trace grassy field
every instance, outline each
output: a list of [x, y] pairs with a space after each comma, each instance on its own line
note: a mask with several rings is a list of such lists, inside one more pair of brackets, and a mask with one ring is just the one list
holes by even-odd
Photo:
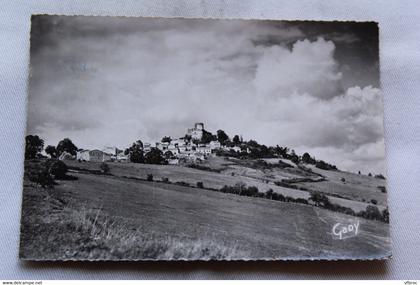
[[[198, 179], [209, 186], [212, 178], [221, 178], [213, 175], [226, 175], [226, 181], [238, 178], [226, 174], [173, 166], [155, 166], [135, 164], [110, 163], [111, 176], [72, 172], [78, 180], [59, 180], [53, 189], [44, 189], [29, 181], [25, 174], [24, 183], [20, 257], [26, 259], [126, 259], [130, 260], [145, 259], [181, 260], [186, 259], [263, 259], [362, 258], [381, 258], [390, 254], [388, 224], [354, 217], [310, 206], [228, 194], [191, 187], [132, 179], [121, 176], [136, 176], [144, 178], [152, 172], [155, 180], [165, 177], [175, 181], [179, 179], [193, 183]], [[333, 239], [331, 232], [334, 224], [352, 222], [360, 220], [360, 231], [357, 236], [343, 240]], [[99, 169], [99, 164], [70, 162], [81, 167]], [[31, 163], [27, 161], [25, 169], [31, 168]]]
[[[260, 192], [265, 192], [271, 189], [277, 193], [294, 198], [308, 199], [310, 195], [309, 190], [315, 190], [326, 194], [332, 202], [351, 209], [357, 212], [365, 209], [372, 199], [376, 199], [378, 208], [382, 211], [387, 206], [386, 193], [382, 193], [378, 186], [385, 186], [385, 180], [341, 171], [329, 171], [313, 168], [313, 173], [303, 171], [295, 167], [286, 169], [272, 168], [265, 169], [253, 166], [252, 162], [218, 157], [213, 157], [199, 165], [209, 168], [213, 171], [207, 171], [190, 168], [185, 166], [165, 165], [153, 165], [126, 163], [109, 162], [113, 175], [135, 177], [146, 180], [148, 174], [152, 174], [156, 181], [166, 177], [172, 182], [185, 182], [193, 186], [200, 181], [207, 188], [219, 189], [226, 185], [232, 186], [239, 182], [243, 182], [249, 186], [256, 186]], [[301, 182], [293, 184], [303, 187], [308, 190], [293, 189], [273, 184], [283, 179], [308, 178], [319, 180], [320, 176], [316, 174], [326, 177], [326, 181], [316, 182]], [[101, 163], [89, 162], [66, 161], [68, 165], [72, 167], [94, 170], [98, 170]], [[341, 178], [345, 178], [345, 182], [341, 182]], [[294, 165], [291, 161], [286, 162]]]

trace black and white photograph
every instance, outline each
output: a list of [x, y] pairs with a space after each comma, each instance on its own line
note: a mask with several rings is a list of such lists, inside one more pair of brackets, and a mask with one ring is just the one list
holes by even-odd
[[267, 20], [34, 15], [31, 19], [27, 117], [19, 258], [26, 260], [282, 260], [365, 260], [386, 259], [391, 257], [382, 99], [380, 80], [379, 29], [376, 22], [329, 21], [289, 21]]

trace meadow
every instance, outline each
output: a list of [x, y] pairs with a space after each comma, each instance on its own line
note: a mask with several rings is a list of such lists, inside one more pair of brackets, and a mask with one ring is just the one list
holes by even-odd
[[[229, 174], [232, 162], [218, 160], [213, 162], [219, 170], [206, 171], [182, 166], [165, 166], [110, 162], [110, 175], [95, 174], [81, 169], [99, 170], [99, 163], [68, 161], [73, 179], [57, 180], [54, 188], [44, 188], [24, 177], [20, 258], [33, 259], [51, 260], [56, 259], [75, 260], [86, 259], [115, 260], [198, 260], [309, 259], [381, 258], [390, 255], [389, 225], [380, 221], [368, 220], [308, 205], [275, 201], [212, 191], [195, 187], [197, 180], [207, 186], [215, 187], [240, 180], [248, 184], [275, 186], [249, 177]], [[358, 236], [343, 240], [332, 238], [332, 227], [337, 223], [350, 223], [357, 220], [361, 223]], [[288, 191], [292, 193], [308, 192], [277, 186], [277, 190]], [[36, 165], [28, 160], [25, 164], [25, 175]], [[183, 181], [191, 185], [177, 185], [172, 182]], [[153, 174], [153, 181], [147, 181], [147, 174]], [[163, 183], [161, 178], [168, 178], [171, 183]]]

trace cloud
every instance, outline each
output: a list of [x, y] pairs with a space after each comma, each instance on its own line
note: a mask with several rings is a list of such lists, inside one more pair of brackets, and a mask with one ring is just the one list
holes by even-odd
[[307, 40], [298, 41], [293, 45], [291, 50], [280, 46], [273, 46], [265, 50], [263, 55], [259, 62], [255, 80], [255, 84], [260, 96], [275, 99], [280, 97], [289, 96], [295, 93], [303, 94], [306, 93], [318, 98], [325, 99], [329, 99], [341, 93], [340, 82], [342, 75], [338, 70], [338, 65], [333, 56], [335, 48], [334, 42], [326, 41], [321, 37], [317, 41], [311, 42]]
[[364, 160], [370, 161], [369, 166], [383, 171], [381, 164], [385, 155], [383, 145], [383, 112], [380, 89], [369, 86], [363, 88], [355, 86], [342, 91], [341, 83], [342, 75], [338, 70], [338, 64], [334, 58], [335, 45], [331, 42], [320, 38], [313, 42], [306, 40], [296, 42], [290, 50], [282, 47], [275, 46], [267, 49], [259, 60], [256, 75], [254, 82], [258, 101], [255, 117], [263, 123], [264, 127], [253, 126], [260, 131], [256, 136], [260, 137], [270, 129], [271, 136], [265, 136], [269, 144], [280, 144], [292, 146], [302, 151], [310, 151], [316, 156], [325, 157], [343, 167], [354, 170], [356, 166], [362, 169], [369, 165], [357, 166]]
[[45, 41], [31, 55], [31, 77], [28, 110], [28, 132], [42, 135], [48, 144], [55, 144], [64, 137], [70, 137], [81, 148], [99, 148], [105, 145], [127, 146], [137, 139], [152, 142], [166, 135], [179, 138], [195, 122], [204, 122], [208, 130], [224, 129], [230, 135], [241, 134], [247, 139], [254, 139], [269, 145], [284, 145], [313, 154], [349, 169], [356, 169], [363, 159], [375, 169], [383, 169], [383, 151], [382, 108], [379, 89], [372, 87], [356, 86], [343, 91], [340, 64], [334, 57], [337, 48], [334, 42], [319, 38], [315, 41], [307, 40], [301, 30], [290, 25], [269, 21], [212, 21], [165, 19], [136, 19], [89, 17], [65, 17], [55, 19]]

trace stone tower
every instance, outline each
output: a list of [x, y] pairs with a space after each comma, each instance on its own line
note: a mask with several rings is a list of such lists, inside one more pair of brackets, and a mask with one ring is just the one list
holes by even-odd
[[188, 135], [190, 135], [193, 140], [201, 140], [202, 136], [203, 136], [204, 128], [204, 124], [202, 123], [195, 123], [194, 128], [188, 129]]

